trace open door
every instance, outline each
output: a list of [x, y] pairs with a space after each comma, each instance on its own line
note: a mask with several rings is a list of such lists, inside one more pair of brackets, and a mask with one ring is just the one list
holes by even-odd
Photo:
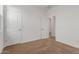
[[49, 18], [49, 38], [51, 38], [55, 39], [55, 21], [56, 17], [54, 16], [53, 16]]

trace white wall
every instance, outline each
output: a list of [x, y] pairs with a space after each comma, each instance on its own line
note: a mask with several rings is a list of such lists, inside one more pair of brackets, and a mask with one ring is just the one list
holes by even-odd
[[0, 54], [2, 52], [3, 46], [3, 7], [4, 6], [0, 5]]
[[54, 8], [50, 8], [48, 12], [49, 14], [49, 16], [56, 16], [56, 40], [70, 45], [75, 47], [79, 48], [79, 6], [73, 6], [75, 5], [71, 6], [67, 6], [63, 5], [65, 6], [55, 6]]
[[[45, 9], [39, 8], [35, 6], [27, 6], [24, 8], [23, 6], [21, 10], [22, 10], [23, 24], [23, 40], [24, 42], [28, 41], [32, 41], [40, 39], [47, 38], [47, 22], [46, 24], [47, 20], [46, 22], [47, 19]], [[43, 29], [43, 30], [42, 31], [42, 29]]]
[[[46, 12], [46, 9], [35, 7], [37, 6], [24, 6], [18, 5], [20, 6], [7, 6], [7, 17], [10, 17], [9, 19], [7, 18], [7, 39], [5, 41], [5, 46], [14, 44], [19, 43], [27, 42], [36, 40], [46, 38], [48, 37], [48, 27], [47, 29], [48, 25], [48, 23], [47, 25], [48, 20]], [[16, 25], [15, 22], [11, 21], [14, 19], [16, 20], [21, 19], [21, 26], [22, 32], [19, 34], [21, 34], [21, 38], [19, 35], [20, 38], [17, 37], [16, 39], [11, 38], [14, 36], [13, 33], [11, 26], [14, 27], [12, 26], [13, 22], [15, 26]], [[17, 16], [21, 16], [19, 18], [15, 17]]]
[[[48, 23], [48, 17], [52, 16], [56, 16], [56, 40], [70, 45], [76, 47], [78, 47], [79, 49], [79, 39], [78, 41], [79, 35], [78, 31], [79, 29], [78, 27], [79, 23], [79, 19], [78, 21], [79, 17], [79, 6], [57, 6], [53, 7], [48, 10], [48, 15], [49, 15], [47, 18], [47, 10], [43, 8], [41, 8], [34, 6], [8, 6], [9, 9], [10, 7], [14, 9], [12, 10], [19, 10], [19, 11], [21, 18], [20, 18], [22, 21], [22, 32], [23, 30], [22, 34], [22, 38], [21, 40], [17, 39], [20, 43], [31, 41], [38, 40], [36, 39], [46, 38], [48, 37], [48, 33], [49, 29], [48, 25], [49, 21]], [[9, 42], [12, 40], [10, 39], [5, 40], [8, 42]], [[13, 35], [9, 35], [8, 33], [8, 37], [10, 37]], [[9, 45], [12, 43], [8, 44], [10, 43], [5, 43], [5, 45], [9, 44]], [[14, 18], [16, 17], [12, 17], [12, 19]]]

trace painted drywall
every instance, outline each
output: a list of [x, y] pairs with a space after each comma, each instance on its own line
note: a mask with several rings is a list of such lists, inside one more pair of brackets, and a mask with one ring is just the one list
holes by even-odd
[[2, 52], [3, 48], [3, 7], [4, 6], [0, 5], [0, 54]]
[[25, 9], [23, 6], [21, 10], [22, 10], [23, 26], [23, 40], [21, 40], [25, 42], [28, 41], [32, 41], [40, 39], [47, 38], [47, 24], [45, 20], [47, 20], [46, 14], [45, 10], [34, 6], [26, 6], [25, 5]]
[[[18, 5], [20, 6], [6, 6], [7, 10], [6, 8], [7, 12], [6, 11], [7, 15], [4, 15], [8, 17], [6, 17], [7, 21], [7, 34], [6, 38], [8, 39], [4, 40], [6, 42], [4, 43], [5, 45], [6, 46], [14, 44], [27, 42], [36, 40], [46, 38], [48, 37], [48, 27], [47, 29], [48, 25], [48, 22], [47, 24], [48, 20], [46, 12], [46, 9], [35, 7], [37, 6], [24, 6]], [[19, 25], [17, 25], [17, 21], [19, 21], [19, 24], [18, 22]]]
[[74, 5], [70, 6], [69, 5], [67, 6], [63, 5], [65, 6], [55, 6], [54, 8], [50, 8], [48, 12], [49, 16], [56, 16], [56, 40], [64, 43], [70, 45], [74, 47], [79, 48], [79, 31], [78, 33], [79, 29], [79, 6], [75, 5], [74, 7]]

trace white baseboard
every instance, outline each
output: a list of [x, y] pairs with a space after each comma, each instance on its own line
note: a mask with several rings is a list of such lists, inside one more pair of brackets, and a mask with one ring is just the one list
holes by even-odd
[[38, 40], [47, 39], [49, 37], [44, 37], [46, 38], [39, 39], [35, 39], [27, 41], [28, 40], [24, 41], [18, 42], [5, 44], [3, 48], [5, 48], [5, 47], [17, 44], [20, 44], [30, 42]]
[[65, 44], [71, 46], [75, 48], [78, 48], [79, 50], [79, 45], [76, 45], [62, 40], [55, 40], [57, 41]]

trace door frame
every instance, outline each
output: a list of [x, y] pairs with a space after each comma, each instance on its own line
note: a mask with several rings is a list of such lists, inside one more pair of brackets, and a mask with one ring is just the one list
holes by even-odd
[[53, 16], [49, 17], [49, 38], [53, 38], [51, 37], [55, 38], [56, 36], [55, 32], [54, 33], [54, 36], [52, 36], [52, 19], [54, 22], [54, 27], [53, 25], [54, 28], [54, 32], [55, 30], [56, 28], [56, 16]]

